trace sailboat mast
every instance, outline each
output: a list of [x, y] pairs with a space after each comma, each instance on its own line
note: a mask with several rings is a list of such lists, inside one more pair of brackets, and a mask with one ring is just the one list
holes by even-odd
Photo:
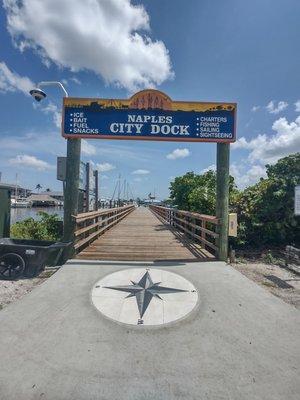
[[15, 191], [15, 199], [17, 199], [18, 195], [18, 175], [16, 172], [16, 176]]

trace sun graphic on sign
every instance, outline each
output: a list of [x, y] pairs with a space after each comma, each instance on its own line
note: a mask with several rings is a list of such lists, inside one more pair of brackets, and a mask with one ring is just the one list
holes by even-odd
[[139, 92], [132, 96], [130, 99], [129, 107], [135, 109], [153, 109], [172, 110], [172, 102], [171, 98], [162, 92], [155, 90], [151, 89], [147, 89]]

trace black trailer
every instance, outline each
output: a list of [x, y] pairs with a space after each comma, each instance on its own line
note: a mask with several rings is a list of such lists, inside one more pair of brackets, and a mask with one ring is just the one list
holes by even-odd
[[18, 278], [22, 275], [29, 277], [37, 276], [46, 266], [52, 267], [64, 264], [67, 260], [64, 256], [65, 251], [71, 243], [21, 239], [0, 238], [0, 279], [11, 280]]

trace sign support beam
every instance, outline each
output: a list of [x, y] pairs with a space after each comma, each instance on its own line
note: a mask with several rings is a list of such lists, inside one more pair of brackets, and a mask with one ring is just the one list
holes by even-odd
[[96, 170], [94, 171], [95, 183], [95, 211], [97, 211], [99, 207], [98, 200], [99, 202], [99, 186], [98, 188], [99, 182], [99, 175], [98, 170]]
[[217, 182], [216, 197], [216, 215], [220, 222], [218, 231], [219, 235], [218, 242], [219, 252], [218, 256], [220, 261], [227, 261], [228, 253], [228, 222], [229, 200], [229, 167], [230, 149], [230, 145], [226, 143], [217, 143]]
[[0, 212], [0, 238], [10, 237], [10, 223], [11, 203], [11, 191], [14, 187], [1, 187], [1, 182], [0, 184], [0, 205], [1, 203]]
[[[67, 153], [66, 176], [66, 183], [64, 203], [64, 227], [63, 238], [64, 242], [74, 242], [75, 222], [74, 216], [76, 216], [78, 212], [78, 203], [79, 181], [80, 158], [81, 146], [81, 139], [67, 139]], [[71, 257], [74, 251], [72, 246], [72, 251], [70, 251], [69, 257]]]

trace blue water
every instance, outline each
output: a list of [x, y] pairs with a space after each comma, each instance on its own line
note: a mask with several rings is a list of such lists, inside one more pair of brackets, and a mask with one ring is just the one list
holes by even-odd
[[49, 214], [58, 214], [61, 220], [62, 218], [63, 220], [63, 207], [33, 207], [31, 208], [12, 208], [11, 211], [11, 224], [15, 223], [31, 217], [35, 219], [39, 219], [38, 212], [41, 211], [46, 212]]

